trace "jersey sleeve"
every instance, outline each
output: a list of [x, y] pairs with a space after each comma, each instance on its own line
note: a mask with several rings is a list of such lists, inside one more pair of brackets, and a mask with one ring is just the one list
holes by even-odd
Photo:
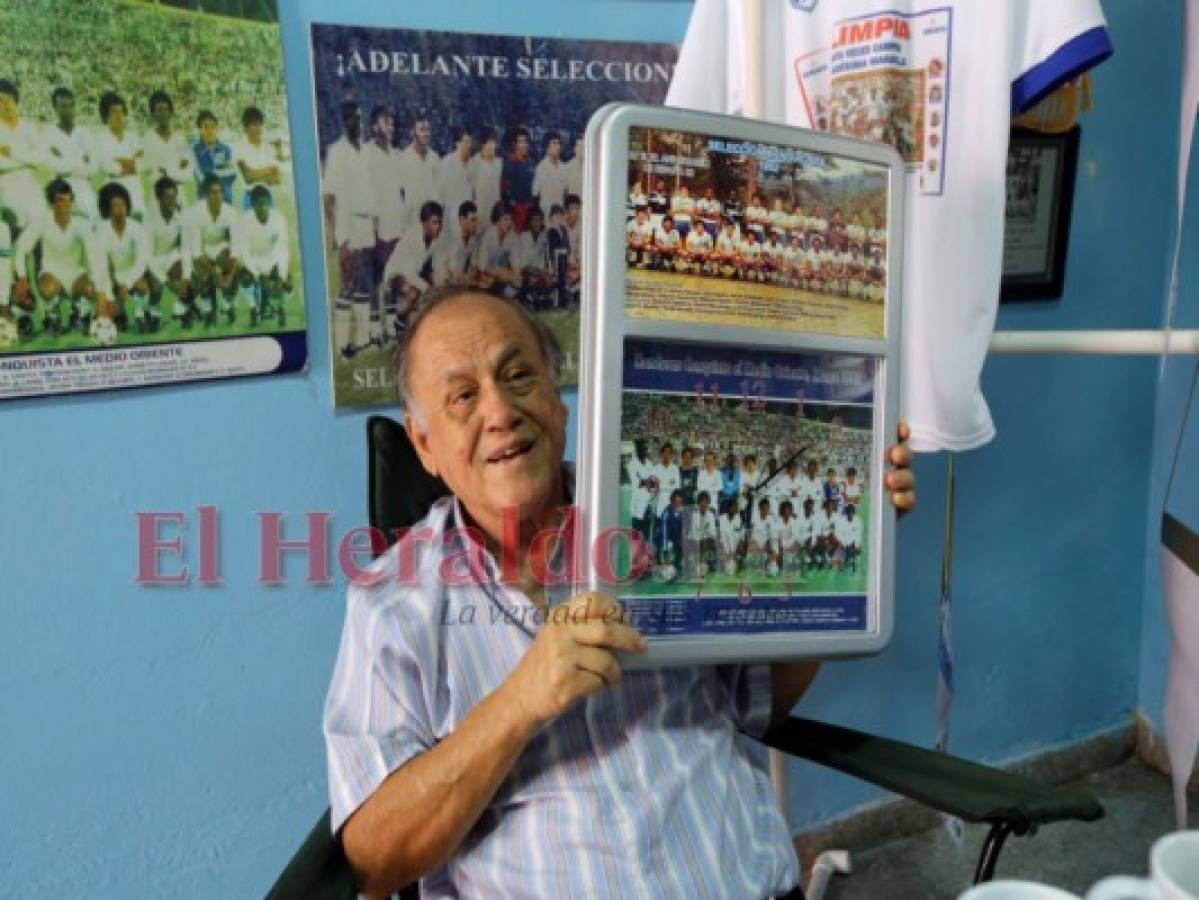
[[669, 106], [721, 113], [740, 114], [744, 104], [744, 82], [729, 73], [743, 72], [743, 34], [741, 4], [736, 0], [696, 0], [664, 104]]
[[323, 726], [326, 746], [332, 830], [335, 835], [345, 822], [393, 771], [436, 744], [422, 693], [421, 672], [425, 671], [412, 648], [417, 645], [406, 638], [404, 624], [393, 606], [370, 603], [371, 588], [350, 587], [346, 616], [336, 665], [324, 710]]
[[1011, 103], [1013, 115], [1026, 110], [1056, 88], [1102, 62], [1112, 54], [1113, 49], [1099, 0], [1056, 0], [1049, 2], [1023, 0], [1013, 5], [1014, 29], [1010, 63]]

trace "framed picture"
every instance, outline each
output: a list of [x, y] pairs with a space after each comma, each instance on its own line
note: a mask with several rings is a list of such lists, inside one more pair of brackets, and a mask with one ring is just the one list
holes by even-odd
[[1080, 136], [1080, 127], [1058, 134], [1048, 134], [1015, 127], [1011, 133], [1006, 172], [1007, 188], [1001, 302], [1055, 299], [1062, 296]]

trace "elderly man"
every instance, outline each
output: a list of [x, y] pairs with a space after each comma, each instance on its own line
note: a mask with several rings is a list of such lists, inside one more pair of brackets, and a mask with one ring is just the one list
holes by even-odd
[[[471, 289], [443, 288], [430, 292], [400, 344], [397, 378], [409, 434], [424, 466], [454, 492], [374, 565], [366, 582], [351, 587], [340, 653], [324, 713], [333, 822], [363, 892], [381, 897], [419, 878], [423, 896], [632, 897], [767, 897], [792, 891], [800, 874], [791, 839], [764, 772], [751, 762], [738, 739], [738, 727], [757, 732], [789, 711], [815, 675], [816, 664], [704, 666], [633, 672], [622, 679], [618, 653], [640, 653], [647, 646], [609, 597], [587, 593], [572, 596], [543, 577], [553, 560], [545, 532], [562, 528], [573, 485], [562, 464], [568, 413], [556, 390], [560, 351], [551, 333], [519, 305]], [[893, 448], [887, 482], [900, 509], [915, 502], [906, 449]]]

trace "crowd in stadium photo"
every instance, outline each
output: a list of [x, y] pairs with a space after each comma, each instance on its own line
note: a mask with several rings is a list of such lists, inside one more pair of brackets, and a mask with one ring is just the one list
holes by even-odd
[[[115, 343], [122, 332], [148, 336], [170, 324], [199, 337], [209, 329], [286, 324], [286, 303], [293, 289], [292, 228], [286, 216], [294, 207], [285, 138], [287, 129], [276, 43], [272, 52], [266, 27], [205, 17], [193, 27], [191, 14], [127, 4], [119, 8], [105, 1], [64, 19], [60, 68], [29, 52], [5, 57], [14, 77], [0, 73], [0, 347], [61, 338], [61, 344]], [[194, 53], [209, 49], [228, 59], [230, 45], [254, 49], [258, 66], [246, 66], [244, 83], [230, 70], [204, 81]], [[107, 42], [154, 41], [163, 67], [123, 62], [129, 55], [116, 55], [106, 80], [99, 52]], [[18, 18], [3, 43], [19, 42], [25, 18]], [[170, 74], [174, 65], [190, 67], [187, 73]]]
[[627, 260], [630, 267], [777, 285], [820, 294], [855, 298], [881, 303], [886, 295], [886, 224], [881, 210], [855, 209], [848, 214], [836, 205], [815, 203], [806, 208], [777, 194], [733, 190], [720, 197], [715, 186], [698, 187], [679, 177], [670, 189], [665, 178], [639, 178], [631, 185], [627, 202]]
[[535, 312], [578, 310], [583, 222], [581, 207], [583, 149], [581, 132], [573, 137], [544, 129], [535, 141], [529, 128], [443, 126], [429, 110], [398, 111], [381, 104], [367, 110], [350, 98], [340, 103], [341, 135], [324, 148], [322, 190], [325, 200], [326, 236], [340, 276], [333, 312], [334, 343], [344, 358], [394, 343], [427, 289], [442, 284], [470, 285], [521, 302]]
[[870, 437], [868, 428], [845, 427], [840, 415], [824, 410], [811, 417], [796, 414], [796, 404], [710, 399], [697, 407], [695, 400], [626, 393], [626, 452], [622, 454], [622, 483], [629, 499], [624, 523], [642, 536], [651, 562], [643, 576], [661, 582], [702, 581], [710, 577], [799, 580], [814, 572], [857, 572], [863, 543]]

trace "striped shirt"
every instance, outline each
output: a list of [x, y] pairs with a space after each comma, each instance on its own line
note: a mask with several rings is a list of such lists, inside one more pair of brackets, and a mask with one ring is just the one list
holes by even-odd
[[[799, 881], [798, 860], [765, 771], [749, 757], [737, 727], [760, 734], [770, 715], [770, 667], [726, 665], [628, 672], [619, 684], [581, 702], [541, 730], [527, 747], [455, 854], [421, 881], [422, 897], [754, 898], [786, 893]], [[341, 645], [323, 716], [334, 833], [393, 771], [447, 737], [481, 700], [500, 686], [528, 649], [540, 626], [531, 600], [498, 581], [496, 561], [477, 545], [470, 551], [487, 580], [442, 577], [443, 572], [468, 572], [468, 543], [457, 530], [463, 518], [455, 498], [447, 498], [370, 568], [375, 584], [350, 586]], [[550, 603], [565, 599], [566, 590], [549, 588]]]

